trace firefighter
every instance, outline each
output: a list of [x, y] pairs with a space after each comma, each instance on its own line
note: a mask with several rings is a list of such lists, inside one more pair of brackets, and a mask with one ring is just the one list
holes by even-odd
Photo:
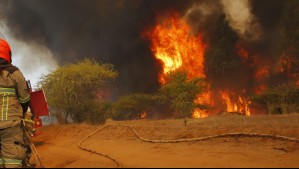
[[11, 49], [9, 45], [6, 40], [0, 38], [0, 146], [0, 167], [11, 168], [23, 168], [22, 163], [26, 156], [26, 147], [24, 141], [24, 130], [22, 120], [23, 117], [28, 108], [30, 99], [30, 92], [26, 84], [25, 78], [19, 69], [11, 64], [12, 61], [11, 56]]

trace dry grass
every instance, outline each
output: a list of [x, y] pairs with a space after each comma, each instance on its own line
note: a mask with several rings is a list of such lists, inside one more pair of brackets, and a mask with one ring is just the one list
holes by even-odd
[[[270, 116], [264, 115], [247, 117], [238, 115], [226, 115], [210, 117], [202, 119], [189, 119], [189, 123], [185, 127], [183, 119], [171, 120], [159, 120], [107, 121], [108, 126], [85, 141], [83, 146], [91, 150], [106, 154], [119, 160], [125, 166], [158, 167], [176, 167], [180, 166], [201, 167], [268, 167], [291, 167], [298, 166], [298, 157], [299, 143], [272, 138], [252, 137], [233, 137], [219, 138], [196, 142], [190, 142], [175, 144], [147, 143], [138, 139], [128, 126], [133, 126], [142, 137], [151, 140], [173, 140], [191, 138], [196, 138], [221, 134], [241, 132], [285, 136], [299, 139], [299, 114], [292, 114], [290, 115], [276, 115]], [[89, 166], [91, 162], [85, 162], [91, 158], [95, 161], [101, 161], [102, 166], [117, 167], [112, 161], [92, 155], [90, 152], [84, 152], [78, 148], [78, 143], [84, 138], [104, 126], [93, 126], [85, 124], [71, 124], [69, 125], [57, 125], [45, 126], [41, 128], [42, 135], [34, 140], [44, 143], [37, 146], [42, 156], [46, 161], [46, 166], [62, 167], [77, 166]], [[65, 165], [65, 160], [69, 160], [73, 164]], [[57, 161], [58, 153], [61, 158]], [[217, 157], [216, 162], [213, 157]]]
[[[123, 121], [113, 121], [111, 120], [106, 123], [109, 125], [116, 125], [104, 131], [100, 134], [105, 137], [116, 136], [120, 138], [128, 135], [128, 128], [116, 126], [119, 125], [129, 125], [135, 128], [142, 137], [153, 139], [170, 139], [191, 138], [221, 134], [241, 132], [246, 133], [253, 133], [264, 134], [281, 135], [290, 137], [299, 138], [299, 114], [292, 114], [290, 115], [263, 115], [246, 117], [248, 116], [230, 115], [216, 116], [200, 119], [188, 119], [188, 126], [185, 126], [183, 120], [179, 119], [167, 120], [145, 120]], [[45, 126], [42, 130], [55, 131], [50, 133], [56, 133], [55, 137], [72, 136], [75, 132], [78, 137], [83, 137], [92, 132], [102, 127], [103, 126], [94, 126], [83, 124], [73, 124], [69, 125], [59, 125]], [[131, 136], [134, 136], [133, 132]]]

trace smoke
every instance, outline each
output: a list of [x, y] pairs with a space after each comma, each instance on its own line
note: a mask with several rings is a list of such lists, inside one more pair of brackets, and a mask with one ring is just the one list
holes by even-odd
[[198, 32], [202, 33], [205, 38], [206, 41], [210, 41], [209, 40], [216, 28], [215, 25], [219, 17], [223, 14], [223, 10], [220, 1], [196, 1], [196, 3], [193, 3], [184, 14], [183, 18], [188, 21], [189, 25], [190, 24], [194, 34], [196, 35]]
[[251, 40], [256, 40], [260, 39], [262, 33], [261, 30], [260, 26], [255, 17], [251, 12], [250, 0], [237, 0], [233, 1], [229, 0], [221, 0], [222, 6], [223, 4], [224, 11], [228, 21], [229, 21], [231, 27], [239, 34], [242, 39]]
[[44, 0], [44, 1], [30, 0], [22, 1], [14, 0], [0, 2], [6, 7], [2, 10], [5, 16], [6, 23], [16, 39], [30, 45], [37, 45], [44, 46], [50, 50], [58, 64], [73, 63], [84, 57], [91, 57], [100, 61], [114, 64], [120, 73], [118, 88], [124, 93], [135, 92], [154, 92], [159, 86], [157, 75], [159, 70], [159, 66], [153, 58], [146, 42], [139, 36], [145, 25], [151, 24], [156, 11], [161, 11], [167, 7], [172, 7], [175, 11], [179, 1], [161, 1], [115, 0], [91, 0], [87, 1], [77, 0], [64, 0], [58, 1]]
[[[68, 63], [73, 63], [85, 57], [90, 57], [102, 62], [114, 64], [120, 75], [115, 92], [119, 95], [127, 94], [133, 92], [154, 92], [159, 88], [158, 75], [161, 70], [161, 64], [155, 60], [151, 51], [149, 42], [145, 40], [141, 37], [141, 33], [146, 29], [154, 25], [156, 17], [168, 11], [175, 11], [179, 13], [191, 24], [194, 34], [203, 33], [204, 39], [207, 43], [212, 43], [210, 38], [217, 29], [216, 24], [220, 17], [225, 14], [230, 26], [238, 35], [246, 49], [256, 52], [267, 53], [271, 51], [271, 41], [269, 32], [273, 33], [277, 31], [269, 31], [276, 22], [276, 18], [282, 14], [280, 13], [271, 16], [274, 12], [268, 12], [272, 9], [263, 1], [233, 0], [219, 0], [215, 1], [205, 0], [131, 0], [61, 0], [57, 1], [49, 0], [1, 0], [0, 5], [4, 21], [14, 39], [21, 42], [33, 48], [43, 48], [49, 50], [50, 54], [46, 55], [40, 54], [33, 56], [25, 56], [31, 61], [34, 57], [36, 62], [42, 61], [36, 58], [48, 57], [55, 60], [59, 66]], [[277, 0], [267, 2], [271, 6], [275, 6], [277, 11], [282, 11], [281, 1]], [[260, 46], [266, 47], [263, 52]], [[30, 66], [30, 61], [27, 62], [28, 66]]]
[[32, 87], [35, 88], [41, 76], [44, 75], [48, 74], [50, 71], [54, 70], [57, 66], [57, 64], [50, 50], [45, 47], [41, 45], [36, 44], [32, 44], [30, 45], [25, 42], [16, 40], [12, 33], [3, 23], [0, 27], [1, 36], [0, 37], [6, 40], [10, 45], [12, 52], [12, 63], [20, 69], [24, 75], [25, 76], [26, 80], [30, 80]]

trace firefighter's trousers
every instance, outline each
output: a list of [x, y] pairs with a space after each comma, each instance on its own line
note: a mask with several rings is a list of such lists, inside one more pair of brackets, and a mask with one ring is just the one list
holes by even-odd
[[13, 127], [6, 128], [4, 129], [0, 129], [0, 142], [1, 146], [0, 151], [1, 149], [0, 160], [0, 167], [3, 168], [3, 167], [8, 168], [21, 168], [22, 166], [22, 161], [25, 157], [26, 156], [25, 151], [26, 151], [24, 147], [24, 134], [20, 124]]

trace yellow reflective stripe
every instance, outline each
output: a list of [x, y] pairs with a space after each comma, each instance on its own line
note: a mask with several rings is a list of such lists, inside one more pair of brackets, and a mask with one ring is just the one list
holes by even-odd
[[[2, 104], [6, 104], [5, 107], [5, 111], [4, 115], [5, 113], [5, 118], [3, 119], [8, 120], [8, 104], [9, 106], [8, 102], [9, 104], [9, 99], [6, 95], [5, 100], [6, 101]], [[5, 95], [4, 94], [4, 96], [5, 96]]]
[[[1, 116], [1, 121], [3, 121], [3, 115], [4, 105], [2, 105]], [[4, 103], [4, 96], [2, 99], [2, 103]]]
[[2, 98], [2, 105], [3, 103], [2, 108], [1, 115], [1, 119], [3, 122], [6, 118], [5, 119], [6, 112], [5, 114], [6, 106], [5, 108], [6, 104], [6, 101], [5, 103], [6, 98], [6, 94], [4, 94]]
[[3, 158], [4, 164], [7, 165], [21, 165], [22, 164], [22, 160], [14, 159], [9, 159]]
[[3, 93], [16, 94], [16, 92], [14, 88], [0, 88], [0, 94]]
[[9, 93], [1, 93], [3, 94], [2, 101], [2, 106], [1, 117], [1, 121], [5, 121], [8, 120], [8, 114], [9, 98]]
[[29, 101], [30, 99], [30, 95], [27, 95], [29, 96], [23, 99], [19, 98], [19, 99], [21, 103], [25, 103]]
[[3, 103], [1, 113], [1, 119], [2, 121], [7, 120], [8, 120], [8, 111], [9, 97], [8, 99], [9, 95], [16, 95], [16, 90], [13, 88], [0, 88], [0, 95], [3, 95], [2, 100], [2, 105]]

